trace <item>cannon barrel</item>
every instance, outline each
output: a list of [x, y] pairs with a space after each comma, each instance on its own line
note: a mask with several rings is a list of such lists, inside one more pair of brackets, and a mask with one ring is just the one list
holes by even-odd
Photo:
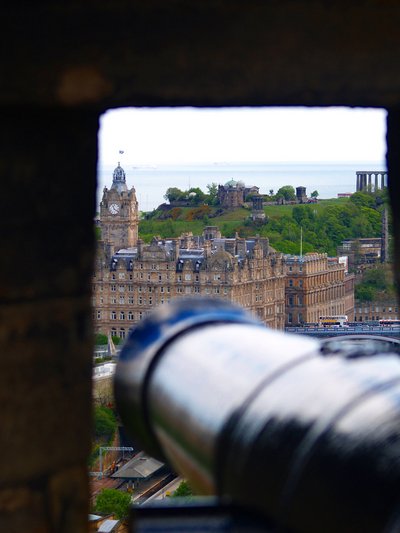
[[339, 356], [323, 356], [323, 343], [307, 337], [270, 330], [239, 308], [220, 300], [181, 299], [159, 308], [136, 327], [122, 349], [115, 376], [115, 394], [118, 409], [128, 432], [152, 455], [166, 461], [189, 482], [199, 494], [213, 494], [261, 514], [276, 525], [278, 531], [341, 533], [392, 532], [400, 531], [400, 362], [397, 352], [385, 352], [378, 356], [367, 349], [362, 358], [363, 344], [355, 350], [336, 348]]

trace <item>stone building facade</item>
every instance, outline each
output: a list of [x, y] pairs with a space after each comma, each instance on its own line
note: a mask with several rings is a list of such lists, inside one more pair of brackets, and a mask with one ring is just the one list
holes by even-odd
[[124, 338], [130, 329], [155, 307], [178, 297], [199, 296], [222, 298], [240, 305], [256, 316], [264, 323], [273, 329], [284, 329], [284, 306], [285, 278], [282, 255], [270, 251], [267, 239], [226, 239], [222, 238], [210, 240], [186, 235], [179, 239], [163, 240], [154, 239], [148, 246], [139, 240], [136, 247], [121, 249], [109, 257], [104, 253], [98, 256], [93, 285], [94, 326], [96, 331]]
[[245, 202], [246, 197], [251, 194], [252, 195], [259, 195], [259, 187], [255, 186], [248, 187], [241, 181], [230, 180], [223, 185], [218, 185], [218, 199], [219, 203], [222, 207], [229, 208], [234, 208], [241, 207]]
[[327, 315], [347, 315], [351, 322], [354, 318], [354, 275], [346, 273], [346, 266], [339, 262], [338, 258], [328, 258], [327, 254], [311, 253], [304, 256], [298, 256], [288, 255], [284, 257], [286, 280], [285, 298], [286, 302], [286, 324], [293, 326], [318, 322], [320, 316]]
[[100, 224], [102, 239], [99, 244], [93, 283], [93, 307], [95, 331], [113, 335], [124, 338], [130, 329], [155, 307], [168, 302], [173, 298], [188, 296], [202, 296], [222, 298], [240, 305], [255, 315], [264, 323], [274, 329], [284, 329], [284, 304], [285, 278], [282, 254], [271, 251], [268, 239], [260, 238], [241, 239], [237, 236], [231, 239], [222, 238], [218, 227], [210, 226], [205, 228], [202, 236], [194, 237], [191, 233], [183, 234], [179, 239], [155, 239], [148, 245], [137, 239], [138, 229], [138, 209], [134, 188], [128, 191], [123, 169], [118, 165], [113, 174], [113, 183], [110, 191], [105, 187], [100, 208]]
[[348, 258], [349, 270], [355, 270], [370, 265], [382, 262], [382, 250], [384, 243], [382, 238], [378, 237], [367, 238], [349, 239], [342, 241], [341, 245], [337, 247], [337, 254], [341, 256], [347, 256]]
[[393, 298], [389, 298], [377, 300], [370, 302], [362, 302], [357, 300], [355, 301], [354, 316], [354, 322], [365, 322], [383, 320], [398, 320], [400, 317], [398, 299], [394, 296]]

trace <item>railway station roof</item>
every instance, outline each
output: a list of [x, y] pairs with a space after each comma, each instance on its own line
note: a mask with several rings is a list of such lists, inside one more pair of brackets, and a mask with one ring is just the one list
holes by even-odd
[[148, 456], [143, 452], [141, 452], [138, 454], [112, 475], [113, 478], [130, 479], [145, 479], [149, 477], [165, 465], [157, 460]]

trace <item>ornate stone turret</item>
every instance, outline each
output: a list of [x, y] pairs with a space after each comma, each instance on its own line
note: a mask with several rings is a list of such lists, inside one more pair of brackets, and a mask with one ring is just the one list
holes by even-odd
[[113, 176], [113, 181], [111, 189], [117, 190], [119, 192], [126, 192], [128, 189], [126, 183], [126, 177], [124, 169], [120, 166], [120, 162], [118, 162], [118, 166], [114, 169]]
[[126, 183], [126, 177], [124, 169], [119, 165], [114, 169], [112, 185], [110, 189], [104, 188], [102, 200], [100, 204], [100, 225], [104, 242], [113, 245], [115, 252], [122, 248], [130, 248], [136, 245], [138, 238], [138, 224], [139, 220], [138, 209], [138, 204], [134, 187], [129, 190]]

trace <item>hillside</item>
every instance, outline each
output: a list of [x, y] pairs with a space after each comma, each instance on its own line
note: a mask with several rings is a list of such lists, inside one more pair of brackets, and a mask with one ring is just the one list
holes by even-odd
[[206, 205], [197, 207], [184, 207], [160, 210], [150, 213], [140, 222], [139, 231], [140, 237], [148, 242], [155, 235], [162, 237], [177, 237], [183, 232], [191, 232], [196, 235], [201, 234], [205, 226], [210, 225], [218, 226], [225, 237], [233, 237], [236, 231], [242, 237], [258, 234], [269, 238], [272, 246], [279, 252], [299, 254], [302, 233], [302, 252], [324, 252], [335, 256], [337, 246], [345, 239], [364, 237], [379, 237], [381, 233], [381, 202], [377, 201], [373, 194], [357, 193], [350, 198], [322, 200], [315, 204], [295, 205], [272, 205], [263, 207], [266, 217], [265, 222], [253, 222], [249, 219], [250, 209], [243, 208], [223, 211], [219, 208]]

